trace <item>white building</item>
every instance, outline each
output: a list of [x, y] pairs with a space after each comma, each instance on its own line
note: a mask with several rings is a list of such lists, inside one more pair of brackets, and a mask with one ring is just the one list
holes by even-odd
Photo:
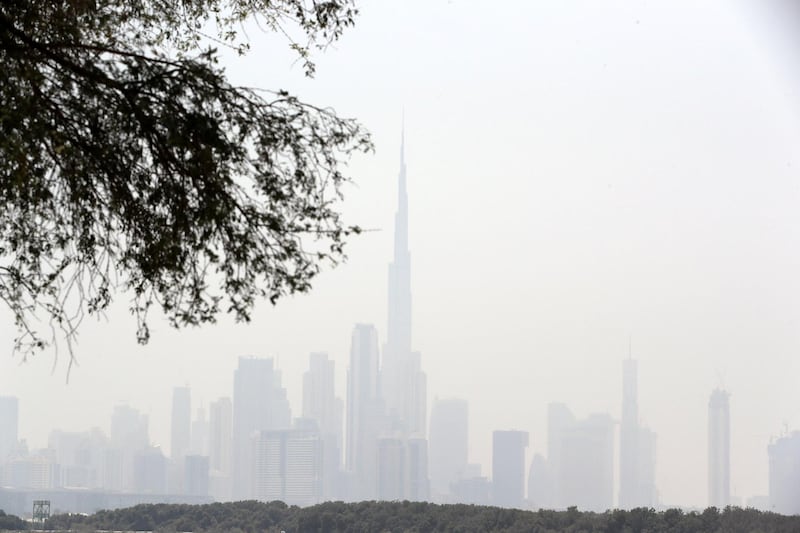
[[255, 498], [261, 501], [270, 501], [279, 500], [291, 505], [305, 506], [319, 503], [322, 498], [322, 443], [318, 432], [294, 429], [282, 430], [262, 431], [254, 439], [254, 492]]

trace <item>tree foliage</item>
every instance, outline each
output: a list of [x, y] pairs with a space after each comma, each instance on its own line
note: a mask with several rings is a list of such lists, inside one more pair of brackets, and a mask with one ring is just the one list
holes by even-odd
[[[130, 309], [138, 320], [137, 340], [148, 341], [147, 313], [154, 305], [161, 308], [174, 327], [213, 322], [222, 311], [248, 321], [255, 301], [263, 296], [273, 302], [284, 295], [308, 290], [321, 265], [342, 261], [345, 238], [359, 228], [344, 225], [340, 211], [342, 166], [354, 151], [371, 149], [370, 139], [357, 122], [338, 117], [333, 110], [305, 103], [282, 90], [273, 92], [232, 85], [219, 64], [218, 46], [228, 46], [246, 54], [249, 42], [239, 34], [243, 23], [253, 18], [264, 31], [282, 32], [303, 62], [307, 76], [315, 72], [310, 52], [337, 39], [358, 14], [351, 0], [6, 0], [0, 4], [0, 60], [4, 78], [0, 91], [0, 295], [12, 311], [20, 333], [14, 346], [25, 351], [43, 347], [55, 333], [65, 333], [69, 344], [82, 318], [106, 309], [119, 289], [131, 295]], [[289, 35], [303, 35], [300, 43]]]
[[14, 515], [7, 514], [2, 510], [0, 510], [0, 531], [15, 530], [26, 530], [28, 525], [24, 520]]
[[800, 517], [791, 517], [749, 509], [729, 507], [721, 511], [714, 507], [701, 512], [686, 512], [676, 509], [658, 512], [652, 509], [612, 510], [603, 513], [581, 512], [573, 507], [565, 511], [541, 510], [536, 512], [502, 508], [459, 504], [439, 505], [421, 502], [363, 502], [355, 503], [329, 502], [306, 508], [290, 507], [281, 502], [264, 503], [245, 501], [194, 506], [190, 505], [142, 505], [114, 511], [102, 511], [90, 516], [58, 515], [51, 518], [46, 526], [56, 530], [152, 530], [156, 531], [237, 532], [291, 531], [312, 533], [431, 532], [643, 533], [788, 533], [800, 530]]

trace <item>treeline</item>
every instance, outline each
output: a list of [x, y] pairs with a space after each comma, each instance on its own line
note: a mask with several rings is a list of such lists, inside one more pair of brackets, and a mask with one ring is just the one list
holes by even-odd
[[0, 531], [7, 530], [22, 530], [27, 529], [27, 524], [25, 521], [14, 515], [7, 515], [4, 511], [0, 510]]
[[440, 505], [417, 502], [370, 502], [352, 503], [330, 502], [306, 508], [290, 507], [281, 502], [263, 503], [252, 501], [203, 505], [143, 505], [112, 511], [101, 511], [91, 516], [71, 515], [54, 515], [47, 524], [46, 529], [83, 531], [104, 530], [175, 531], [248, 533], [263, 532], [358, 532], [368, 533], [391, 532], [439, 532], [630, 533], [797, 533], [800, 529], [800, 517], [790, 517], [756, 510], [730, 507], [723, 510], [711, 508], [701, 512], [685, 512], [675, 509], [659, 512], [643, 508], [628, 511], [614, 510], [603, 513], [581, 512], [574, 508], [563, 511], [541, 510], [535, 512], [474, 505]]

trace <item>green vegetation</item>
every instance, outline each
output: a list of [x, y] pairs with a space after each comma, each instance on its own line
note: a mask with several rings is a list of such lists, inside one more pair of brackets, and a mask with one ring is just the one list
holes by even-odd
[[800, 517], [789, 517], [755, 510], [729, 507], [721, 511], [713, 507], [701, 512], [685, 512], [675, 509], [660, 512], [642, 508], [629, 511], [614, 510], [603, 513], [581, 512], [574, 508], [563, 511], [542, 510], [537, 512], [468, 505], [438, 505], [419, 502], [368, 502], [354, 503], [330, 502], [306, 508], [290, 507], [281, 502], [261, 503], [252, 501], [195, 506], [187, 505], [143, 505], [115, 511], [102, 511], [90, 516], [60, 515], [52, 517], [48, 523], [49, 529], [82, 531], [103, 530], [133, 530], [219, 532], [425, 532], [530, 532], [675, 533], [739, 533], [800, 532]]
[[27, 524], [25, 521], [14, 515], [9, 515], [4, 512], [0, 509], [0, 531], [11, 530], [22, 530], [27, 529]]

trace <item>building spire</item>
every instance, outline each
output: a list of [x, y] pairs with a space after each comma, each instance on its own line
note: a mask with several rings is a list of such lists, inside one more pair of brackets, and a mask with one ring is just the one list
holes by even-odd
[[405, 168], [405, 157], [404, 159], [405, 144], [404, 140], [405, 136], [405, 118], [404, 107], [402, 111], [401, 124], [401, 139], [400, 158], [401, 168]]
[[405, 156], [405, 128], [404, 109], [402, 113], [401, 126], [400, 169], [398, 178], [398, 207], [395, 219], [395, 262], [399, 258], [408, 254], [408, 205]]

